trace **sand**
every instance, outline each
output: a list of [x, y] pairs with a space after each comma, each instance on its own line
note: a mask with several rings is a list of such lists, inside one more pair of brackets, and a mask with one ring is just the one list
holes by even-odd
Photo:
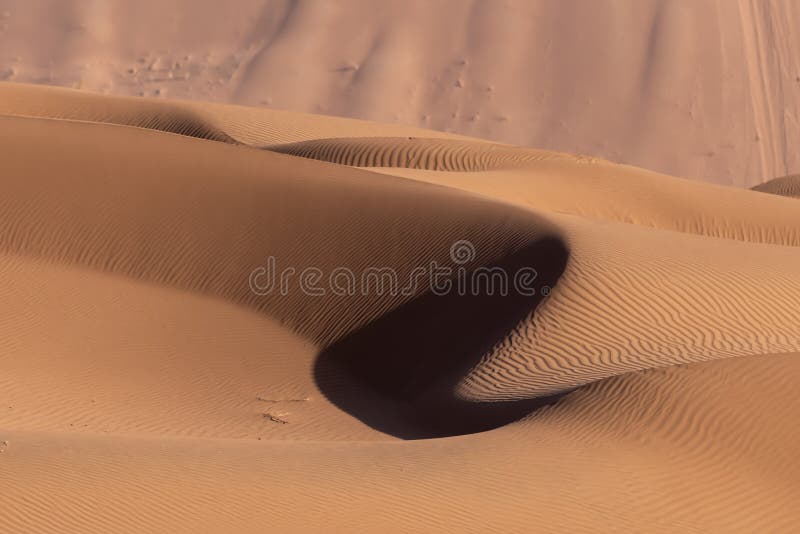
[[590, 155], [686, 178], [746, 187], [800, 171], [800, 157], [794, 148], [800, 141], [800, 59], [793, 24], [800, 16], [800, 5], [794, 0], [634, 0], [625, 2], [608, 0], [381, 0], [379, 10], [372, 0], [236, 0], [235, 6], [219, 0], [163, 0], [155, 2], [64, 0], [1, 0], [0, 5], [0, 80], [80, 88], [112, 94], [214, 101], [389, 122], [479, 137], [499, 142]]
[[[799, 429], [800, 331], [800, 214], [795, 177], [780, 178], [754, 191], [692, 181], [587, 156], [525, 148], [407, 126], [212, 103], [134, 98], [20, 84], [0, 84], [0, 133], [4, 193], [0, 199], [0, 426], [1, 528], [10, 532], [790, 532], [800, 519]], [[332, 291], [330, 272], [391, 269], [402, 282], [433, 262], [457, 271], [536, 269], [532, 293], [494, 294], [475, 282], [439, 295], [426, 282], [395, 290]], [[280, 269], [319, 269], [318, 295], [293, 276], [280, 288], [263, 283], [270, 260]]]
[[767, 193], [796, 198], [800, 196], [800, 176], [796, 175], [791, 175], [773, 179], [752, 188], [753, 190]]

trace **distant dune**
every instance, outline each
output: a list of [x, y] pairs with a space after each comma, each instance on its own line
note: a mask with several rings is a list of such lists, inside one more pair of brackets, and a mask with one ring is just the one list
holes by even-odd
[[159, 2], [56, 0], [0, 0], [0, 80], [64, 86], [115, 94], [207, 100], [389, 122], [461, 134], [535, 148], [585, 154], [685, 178], [745, 187], [799, 171], [800, 55], [793, 23], [800, 19], [800, 4], [793, 0], [686, 1], [664, 0], [475, 0], [381, 0], [379, 10], [371, 0], [237, 0], [234, 5], [216, 0], [167, 0]]
[[[676, 178], [592, 157], [524, 148], [406, 126], [220, 104], [110, 96], [25, 84], [0, 84], [0, 147], [3, 169], [0, 211], [0, 478], [4, 481], [0, 525], [7, 532], [791, 532], [800, 519], [800, 432], [798, 428], [800, 365], [800, 210], [793, 176], [759, 187], [775, 195]], [[399, 286], [433, 264], [447, 270], [445, 290], [429, 281]], [[369, 284], [342, 290], [349, 277], [369, 272]], [[494, 284], [513, 274], [512, 290], [501, 293]], [[522, 288], [518, 273], [533, 273]]]
[[792, 176], [779, 177], [754, 187], [752, 189], [757, 191], [779, 195], [790, 197], [800, 197], [800, 175], [790, 175]]

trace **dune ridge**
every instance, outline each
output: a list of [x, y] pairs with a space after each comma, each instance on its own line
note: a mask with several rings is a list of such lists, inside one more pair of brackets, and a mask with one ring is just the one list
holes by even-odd
[[[128, 97], [104, 96], [98, 104], [96, 96], [79, 91], [20, 84], [0, 83], [0, 114], [104, 122], [137, 127], [136, 116], [159, 116], [164, 123], [177, 124], [185, 109], [194, 117], [202, 131], [218, 132], [211, 136], [230, 137], [237, 143], [267, 148], [278, 152], [301, 149], [309, 158], [347, 164], [340, 154], [349, 154], [352, 162], [378, 163], [371, 170], [461, 189], [524, 206], [708, 236], [794, 246], [800, 244], [796, 207], [788, 200], [766, 200], [736, 189], [669, 177], [658, 173], [603, 161], [599, 159], [496, 144], [434, 131], [333, 117], [324, 117], [219, 104], [173, 101], [153, 101]], [[396, 148], [394, 162], [381, 162], [381, 151], [389, 147], [385, 136], [402, 138]], [[434, 147], [459, 148], [458, 156], [445, 163]], [[444, 165], [471, 170], [463, 174], [432, 170]], [[486, 170], [474, 168], [469, 162], [486, 157]], [[415, 149], [414, 169], [407, 169], [410, 147]], [[347, 138], [362, 138], [355, 147]], [[504, 154], [503, 163], [494, 153]], [[526, 161], [524, 168], [513, 162]]]
[[[207, 132], [206, 138], [227, 141], [231, 138], [240, 143], [258, 145], [295, 142], [320, 138], [393, 135], [398, 136], [420, 136], [437, 138], [468, 139], [462, 136], [400, 125], [391, 125], [361, 120], [336, 117], [321, 117], [317, 115], [223, 104], [177, 100], [155, 100], [122, 96], [105, 96], [98, 102], [97, 95], [77, 90], [26, 84], [0, 82], [0, 114], [107, 123], [132, 126], [151, 127], [180, 134], [193, 131]], [[169, 131], [157, 125], [179, 125], [188, 118], [191, 124], [189, 128], [172, 127]]]
[[451, 171], [474, 172], [513, 167], [538, 160], [564, 158], [568, 156], [550, 152], [488, 143], [422, 138], [399, 138], [323, 139], [262, 147], [268, 150], [281, 153], [358, 167], [382, 167], [420, 169], [435, 171]]
[[598, 159], [502, 145], [428, 138], [393, 139], [358, 139], [336, 138], [267, 146], [268, 150], [330, 162], [368, 168], [375, 171], [478, 193], [496, 199], [532, 208], [707, 236], [754, 242], [796, 246], [800, 244], [796, 207], [789, 202], [761, 199], [741, 190], [679, 179]]

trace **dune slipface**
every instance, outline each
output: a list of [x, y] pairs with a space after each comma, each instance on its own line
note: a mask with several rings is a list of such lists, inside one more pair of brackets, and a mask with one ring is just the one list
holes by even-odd
[[0, 86], [0, 149], [3, 165], [0, 222], [0, 475], [5, 482], [0, 524], [8, 532], [722, 532], [791, 531], [800, 519], [800, 486], [797, 382], [800, 378], [800, 210], [793, 176], [757, 188], [775, 195], [698, 183], [597, 159], [505, 145], [407, 127], [222, 105], [109, 97], [60, 89], [4, 84]]

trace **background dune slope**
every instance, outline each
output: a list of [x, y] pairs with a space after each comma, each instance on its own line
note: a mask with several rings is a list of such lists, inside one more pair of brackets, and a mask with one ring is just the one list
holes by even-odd
[[398, 123], [477, 136], [503, 142], [592, 155], [689, 178], [747, 187], [800, 170], [797, 153], [800, 94], [800, 50], [792, 25], [800, 15], [793, 0], [762, 0], [678, 2], [667, 0], [605, 1], [571, 0], [382, 1], [379, 10], [368, 0], [321, 2], [310, 0], [238, 0], [234, 9], [220, 0], [172, 0], [156, 3], [109, 2], [0, 0], [0, 79], [75, 87], [118, 94], [213, 100]]

